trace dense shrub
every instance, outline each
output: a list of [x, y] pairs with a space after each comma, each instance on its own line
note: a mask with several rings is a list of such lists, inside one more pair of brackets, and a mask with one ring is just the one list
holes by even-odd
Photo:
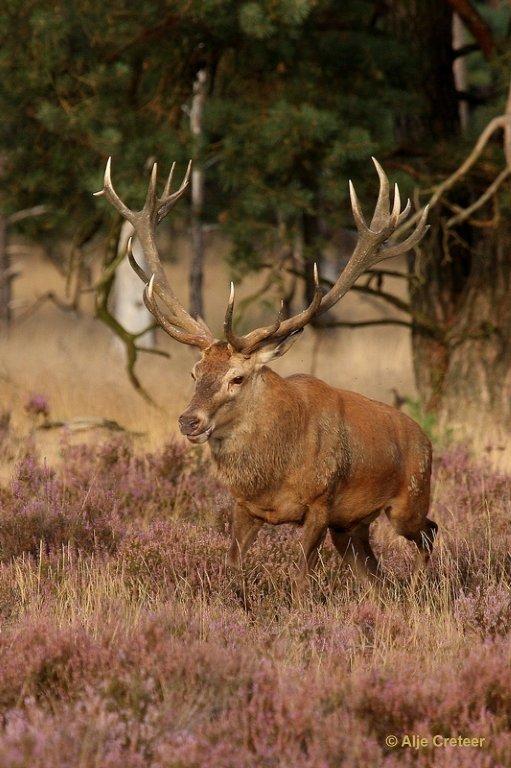
[[100, 550], [115, 551], [132, 523], [173, 516], [178, 509], [179, 518], [209, 521], [217, 514], [221, 498], [220, 486], [207, 471], [203, 461], [198, 457], [187, 453], [182, 443], [170, 442], [159, 454], [137, 455], [129, 441], [116, 438], [99, 446], [81, 445], [62, 445], [62, 466], [58, 471], [45, 465], [30, 444], [17, 466], [9, 489], [3, 491], [0, 513], [0, 559], [4, 560], [23, 553], [37, 555], [41, 545], [50, 550], [71, 542], [79, 548], [90, 552]]

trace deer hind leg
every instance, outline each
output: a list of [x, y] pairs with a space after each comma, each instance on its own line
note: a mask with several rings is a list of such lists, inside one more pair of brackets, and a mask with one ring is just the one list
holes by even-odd
[[334, 545], [341, 556], [343, 562], [350, 567], [355, 576], [367, 584], [374, 584], [377, 580], [379, 576], [379, 564], [370, 544], [369, 533], [369, 524], [359, 525], [355, 531], [348, 532], [342, 529], [330, 527], [330, 534]]
[[262, 521], [255, 518], [240, 504], [236, 504], [232, 517], [231, 545], [228, 553], [227, 560], [229, 566], [236, 567], [240, 567], [246, 553], [255, 540], [262, 526]]
[[397, 499], [385, 510], [389, 520], [396, 532], [415, 544], [417, 549], [416, 570], [421, 570], [425, 568], [429, 561], [438, 527], [436, 523], [427, 517], [429, 506], [429, 492], [421, 496], [416, 494], [412, 497], [407, 497], [403, 500]]

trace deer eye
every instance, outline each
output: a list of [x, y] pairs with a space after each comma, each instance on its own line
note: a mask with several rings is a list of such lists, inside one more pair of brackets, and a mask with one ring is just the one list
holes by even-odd
[[196, 377], [193, 371], [191, 371], [190, 374], [192, 379], [195, 380], [196, 380]]
[[238, 377], [234, 377], [231, 381], [232, 384], [239, 384], [243, 383], [244, 379], [244, 376], [236, 376]]

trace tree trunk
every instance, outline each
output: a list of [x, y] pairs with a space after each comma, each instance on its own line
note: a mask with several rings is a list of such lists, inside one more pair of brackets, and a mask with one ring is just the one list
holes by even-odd
[[[143, 303], [143, 284], [131, 267], [126, 257], [116, 269], [112, 298], [113, 304], [112, 313], [117, 321], [128, 331], [132, 333], [138, 333], [152, 324], [153, 318]], [[122, 224], [118, 244], [118, 253], [126, 252], [128, 238], [133, 234], [133, 226], [125, 220]], [[137, 239], [133, 240], [133, 255], [140, 266], [147, 272], [147, 268], [143, 254]], [[154, 347], [156, 333], [152, 330], [146, 333], [142, 338], [144, 346]], [[124, 346], [120, 340], [115, 337], [114, 344], [124, 351]]]
[[[434, 278], [428, 287], [413, 292], [414, 303], [424, 307], [428, 299], [436, 309], [436, 317], [441, 317], [445, 340], [440, 341], [415, 334], [413, 346], [416, 382], [423, 401], [429, 409], [438, 413], [442, 421], [453, 427], [477, 423], [489, 429], [498, 428], [511, 430], [511, 280], [511, 226], [502, 226], [481, 237], [472, 247], [470, 271], [458, 284], [458, 294], [451, 286], [442, 296], [438, 288], [442, 283]], [[430, 259], [429, 277], [439, 264]]]
[[[424, 407], [437, 414], [441, 423], [450, 428], [472, 427], [476, 424], [489, 428], [511, 429], [511, 254], [511, 226], [501, 210], [501, 223], [494, 228], [479, 228], [466, 221], [447, 237], [443, 229], [442, 210], [437, 208], [430, 216], [431, 231], [420, 247], [421, 254], [418, 263], [410, 253], [410, 271], [418, 277], [410, 282], [410, 301], [413, 317], [423, 318], [437, 330], [429, 335], [416, 331], [412, 335], [413, 360], [417, 386]], [[411, 39], [416, 63], [414, 74], [417, 92], [423, 95], [423, 109], [398, 127], [404, 132], [404, 145], [427, 147], [428, 139], [437, 142], [452, 140], [459, 128], [459, 113], [452, 63], [452, 14], [448, 4], [442, 0], [393, 0], [394, 27], [404, 42]], [[470, 195], [479, 196], [483, 190], [460, 185], [451, 194], [451, 201], [464, 207], [471, 202]]]
[[449, 364], [445, 379], [444, 411], [452, 420], [459, 419], [460, 405], [471, 411], [472, 418], [488, 417], [487, 421], [511, 430], [511, 260], [508, 255], [511, 244], [511, 228], [498, 228], [481, 242], [466, 289], [466, 297], [453, 330], [454, 339], [449, 348]]
[[0, 331], [8, 330], [11, 320], [12, 281], [11, 268], [11, 263], [7, 245], [7, 220], [5, 216], [0, 213]]
[[[468, 422], [476, 411], [479, 415], [484, 411], [490, 421], [500, 417], [497, 412], [505, 397], [504, 370], [498, 380], [494, 375], [496, 360], [505, 361], [507, 309], [503, 309], [500, 293], [510, 280], [503, 245], [497, 245], [502, 233], [472, 227], [468, 222], [457, 227], [456, 237], [446, 238], [441, 217], [442, 211], [438, 208], [430, 214], [431, 231], [420, 246], [420, 257], [416, 264], [414, 253], [409, 254], [409, 269], [418, 278], [410, 281], [410, 303], [413, 316], [437, 330], [429, 335], [416, 330], [412, 334], [412, 350], [416, 384], [424, 407], [450, 426]], [[404, 121], [399, 125], [405, 146], [434, 150], [440, 141], [452, 141], [459, 128], [459, 110], [453, 70], [453, 22], [451, 8], [444, 0], [393, 0], [395, 30], [405, 43], [411, 41], [415, 66], [414, 77], [418, 94], [422, 96], [422, 109], [418, 109], [412, 120]], [[456, 190], [458, 204], [466, 206], [470, 191], [461, 184]], [[491, 277], [494, 269], [500, 273], [496, 283]], [[508, 404], [504, 410], [509, 417]]]
[[432, 141], [445, 139], [457, 133], [459, 129], [458, 103], [454, 79], [452, 51], [452, 11], [446, 0], [392, 0], [391, 5], [392, 26], [395, 33], [409, 48], [410, 61], [409, 68], [413, 75], [414, 86], [422, 100], [412, 114], [405, 114], [400, 117], [397, 128], [402, 143], [414, 154]]
[[192, 198], [191, 224], [192, 244], [192, 258], [189, 278], [190, 312], [193, 317], [204, 317], [203, 290], [204, 240], [204, 229], [202, 219], [202, 214], [204, 199], [204, 171], [201, 161], [200, 155], [202, 139], [202, 116], [207, 93], [207, 72], [204, 68], [198, 71], [194, 85], [192, 104], [190, 112], [190, 126], [194, 144], [194, 164], [192, 170], [191, 192]]

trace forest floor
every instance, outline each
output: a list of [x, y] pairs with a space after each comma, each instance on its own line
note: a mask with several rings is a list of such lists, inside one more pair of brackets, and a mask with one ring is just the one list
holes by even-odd
[[[298, 603], [291, 595], [299, 547], [294, 528], [265, 529], [250, 552], [241, 578], [226, 569], [230, 500], [213, 475], [206, 455], [175, 438], [175, 417], [193, 392], [189, 373], [194, 353], [169, 342], [170, 361], [146, 357], [139, 365], [143, 380], [162, 408], [150, 408], [127, 384], [121, 355], [87, 310], [79, 319], [47, 305], [0, 343], [0, 768], [211, 768], [356, 768], [421, 766], [488, 768], [511, 765], [511, 476], [496, 467], [492, 445], [482, 459], [460, 446], [437, 446], [432, 516], [441, 528], [429, 570], [414, 586], [410, 580], [413, 546], [394, 535], [384, 519], [374, 524], [373, 540], [386, 574], [380, 594], [357, 583], [326, 541], [308, 594]], [[314, 360], [314, 334], [311, 330], [278, 365], [279, 372], [314, 371], [325, 380], [391, 402], [393, 386], [413, 400], [414, 392], [407, 333], [399, 329], [382, 328], [328, 335]], [[105, 418], [119, 422], [127, 433], [39, 431], [46, 408], [50, 419]], [[61, 282], [46, 265], [34, 259], [17, 295], [31, 298]], [[209, 269], [209, 311], [218, 329], [224, 305], [226, 276], [219, 268]], [[484, 740], [481, 746], [432, 745], [433, 736]], [[343, 310], [347, 317], [361, 317], [375, 308], [351, 297]], [[401, 746], [403, 737], [426, 738], [423, 747]], [[172, 273], [182, 289], [184, 281], [177, 265]]]

